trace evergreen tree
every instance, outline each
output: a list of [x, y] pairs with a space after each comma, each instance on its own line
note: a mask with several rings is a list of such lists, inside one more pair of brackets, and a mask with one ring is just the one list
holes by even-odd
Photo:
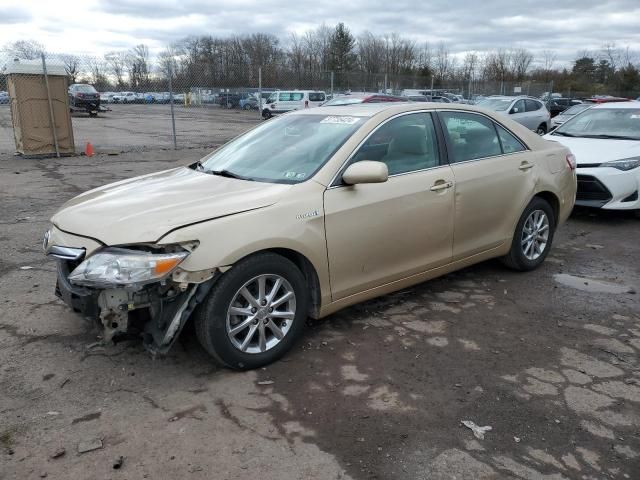
[[338, 85], [346, 86], [342, 73], [354, 70], [356, 66], [356, 62], [355, 47], [356, 43], [355, 39], [346, 26], [341, 22], [335, 28], [331, 36], [330, 41], [329, 69], [335, 72], [336, 76], [336, 81]]

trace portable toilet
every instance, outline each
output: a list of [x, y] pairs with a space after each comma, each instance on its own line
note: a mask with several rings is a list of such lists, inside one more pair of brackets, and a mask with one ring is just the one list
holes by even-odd
[[6, 65], [4, 72], [7, 76], [7, 85], [10, 101], [16, 151], [26, 157], [47, 157], [59, 155], [71, 155], [75, 154], [72, 126], [68, 100], [68, 83], [66, 70], [62, 64], [46, 63], [46, 78], [42, 60], [16, 60]]

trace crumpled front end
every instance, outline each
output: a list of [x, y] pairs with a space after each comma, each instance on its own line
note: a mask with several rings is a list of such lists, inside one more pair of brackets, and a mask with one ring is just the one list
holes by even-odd
[[[54, 227], [45, 235], [44, 249], [47, 255], [57, 260], [57, 279], [55, 293], [72, 309], [86, 318], [95, 321], [103, 331], [103, 341], [108, 342], [124, 336], [141, 335], [146, 348], [153, 353], [165, 353], [170, 349], [196, 306], [202, 302], [219, 276], [219, 271], [188, 272], [176, 267], [169, 270], [161, 277], [127, 282], [144, 268], [137, 265], [116, 273], [108, 269], [125, 262], [113, 262], [113, 258], [125, 258], [128, 253], [142, 259], [142, 266], [148, 268], [159, 258], [163, 259], [177, 251], [184, 252], [181, 256], [186, 257], [191, 249], [197, 248], [197, 242], [182, 246], [160, 247], [149, 245], [137, 245], [127, 249], [115, 249], [99, 244], [96, 240], [69, 234]], [[90, 266], [102, 257], [106, 258], [107, 265]], [[115, 278], [111, 282], [104, 279], [108, 274]], [[103, 276], [98, 279], [96, 271]]]

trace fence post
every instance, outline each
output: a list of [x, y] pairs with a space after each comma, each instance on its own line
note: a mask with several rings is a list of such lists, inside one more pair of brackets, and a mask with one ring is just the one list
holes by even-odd
[[331, 71], [330, 74], [330, 93], [333, 99], [334, 85], [334, 71]]
[[552, 80], [551, 79], [549, 93], [547, 100], [547, 107], [550, 111], [551, 102], [553, 94], [553, 89], [554, 81]]
[[434, 86], [434, 77], [432, 74], [431, 79], [431, 87], [430, 94], [433, 98], [434, 92], [433, 93]]
[[169, 59], [168, 68], [169, 81], [168, 83], [169, 93], [170, 107], [172, 126], [173, 141], [174, 145], [174, 149], [177, 150], [177, 142], [175, 121], [174, 108], [174, 102], [172, 86], [172, 80], [173, 70], [172, 65], [173, 59], [171, 58]]
[[258, 107], [259, 118], [261, 118], [262, 114], [262, 71], [261, 67], [258, 67]]
[[41, 56], [44, 76], [47, 96], [49, 111], [50, 123], [56, 155], [57, 158], [60, 158], [59, 146], [58, 141], [55, 123], [55, 119], [49, 84], [45, 58], [45, 54], [42, 51]]
[[384, 80], [384, 93], [387, 94], [388, 92], [388, 75], [389, 74], [385, 73]]

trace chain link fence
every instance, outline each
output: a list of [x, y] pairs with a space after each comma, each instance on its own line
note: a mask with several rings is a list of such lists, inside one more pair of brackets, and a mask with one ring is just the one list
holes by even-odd
[[[540, 96], [553, 91], [553, 83], [527, 81], [515, 83], [473, 79], [469, 80], [439, 82], [426, 76], [359, 72], [313, 71], [302, 65], [282, 64], [252, 65], [229, 62], [222, 58], [215, 61], [172, 56], [159, 57], [154, 63], [117, 54], [106, 55], [102, 58], [70, 55], [51, 54], [30, 60], [18, 60], [0, 56], [0, 153], [11, 153], [19, 150], [17, 138], [26, 134], [16, 122], [17, 101], [11, 94], [10, 70], [17, 63], [41, 63], [50, 75], [62, 72], [69, 86], [69, 90], [50, 107], [40, 93], [20, 105], [28, 111], [38, 141], [47, 142], [54, 131], [64, 135], [61, 108], [70, 110], [72, 139], [76, 153], [83, 152], [89, 142], [97, 152], [115, 152], [160, 149], [211, 147], [225, 142], [260, 122], [266, 99], [276, 90], [313, 90], [325, 92], [326, 98], [346, 92], [383, 92], [400, 95], [427, 90], [434, 94], [461, 94], [467, 102], [491, 94]], [[31, 75], [34, 87], [40, 92], [47, 79], [37, 68]], [[590, 92], [562, 92], [565, 96], [580, 97], [591, 96]], [[52, 121], [57, 127], [51, 130]]]

